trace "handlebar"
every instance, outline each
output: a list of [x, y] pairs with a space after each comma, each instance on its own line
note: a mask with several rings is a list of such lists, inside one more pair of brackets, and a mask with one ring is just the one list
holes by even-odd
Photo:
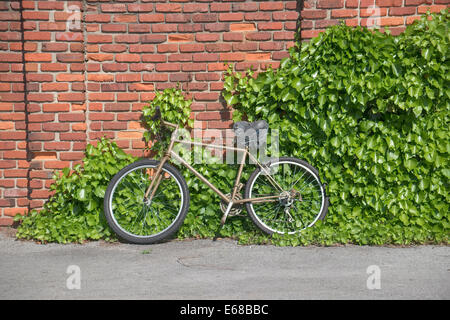
[[162, 116], [161, 114], [160, 107], [158, 106], [156, 106], [155, 111], [155, 115], [150, 119], [154, 121], [160, 119], [160, 123], [163, 125], [177, 129], [178, 127], [178, 125], [164, 121], [161, 116]]
[[155, 111], [156, 109], [155, 115], [150, 119], [153, 121], [160, 119], [161, 117], [160, 107], [158, 106], [156, 106], [156, 107]]

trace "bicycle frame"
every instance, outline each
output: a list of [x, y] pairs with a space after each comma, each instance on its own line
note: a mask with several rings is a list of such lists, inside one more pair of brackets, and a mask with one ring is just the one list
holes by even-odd
[[[248, 202], [270, 202], [277, 201], [279, 197], [277, 196], [270, 196], [253, 198], [241, 199], [235, 198], [240, 186], [241, 186], [240, 182], [243, 169], [247, 156], [259, 166], [267, 175], [269, 182], [276, 188], [282, 191], [282, 189], [278, 183], [272, 178], [266, 168], [249, 152], [248, 148], [241, 148], [217, 145], [198, 142], [175, 139], [179, 127], [174, 124], [166, 122], [161, 119], [162, 124], [175, 129], [168, 148], [156, 169], [156, 173], [153, 175], [151, 183], [145, 194], [145, 198], [148, 198], [150, 193], [150, 202], [153, 197], [161, 181], [162, 177], [161, 171], [164, 164], [171, 158], [173, 158], [177, 160], [217, 194], [228, 206], [227, 211], [229, 211], [233, 204], [240, 204]], [[197, 171], [187, 162], [181, 157], [173, 151], [174, 143], [179, 143], [191, 145], [195, 145], [203, 147], [222, 148], [227, 150], [231, 150], [244, 153], [243, 154], [242, 158], [231, 194], [230, 198], [228, 197]]]

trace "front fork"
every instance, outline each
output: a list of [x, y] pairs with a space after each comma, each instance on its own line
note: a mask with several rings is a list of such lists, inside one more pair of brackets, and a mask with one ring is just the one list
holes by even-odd
[[157, 168], [155, 173], [151, 179], [151, 183], [147, 190], [144, 196], [144, 202], [148, 205], [150, 204], [161, 181], [163, 176], [162, 171], [163, 166], [168, 159], [168, 155], [165, 155], [160, 162], [160, 163]]

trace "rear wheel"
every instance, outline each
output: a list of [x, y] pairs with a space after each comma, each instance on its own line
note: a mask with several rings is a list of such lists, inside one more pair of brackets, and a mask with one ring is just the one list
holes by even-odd
[[119, 237], [131, 243], [148, 244], [160, 241], [169, 237], [177, 231], [183, 222], [187, 213], [189, 205], [189, 192], [185, 180], [176, 168], [166, 163], [162, 168], [162, 179], [151, 201], [146, 200], [144, 196], [150, 184], [158, 166], [159, 162], [154, 160], [145, 159], [136, 162], [125, 167], [114, 176], [107, 188], [104, 200], [104, 211], [108, 224]]
[[327, 212], [328, 206], [328, 199], [326, 196], [324, 187], [321, 182], [317, 170], [306, 162], [295, 158], [282, 157], [271, 162], [265, 166], [267, 172], [259, 168], [252, 173], [246, 185], [245, 192], [245, 198], [272, 197], [271, 201], [261, 202], [247, 202], [246, 205], [247, 210], [252, 220], [260, 229], [269, 234], [275, 233], [284, 234], [293, 234], [312, 226], [320, 219], [324, 218]]

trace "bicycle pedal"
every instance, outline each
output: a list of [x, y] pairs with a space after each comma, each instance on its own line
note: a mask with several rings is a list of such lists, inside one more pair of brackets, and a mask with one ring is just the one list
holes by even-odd
[[226, 210], [221, 219], [221, 225], [224, 225], [226, 221], [227, 217], [230, 212], [233, 205], [233, 203], [231, 200], [228, 205]]

